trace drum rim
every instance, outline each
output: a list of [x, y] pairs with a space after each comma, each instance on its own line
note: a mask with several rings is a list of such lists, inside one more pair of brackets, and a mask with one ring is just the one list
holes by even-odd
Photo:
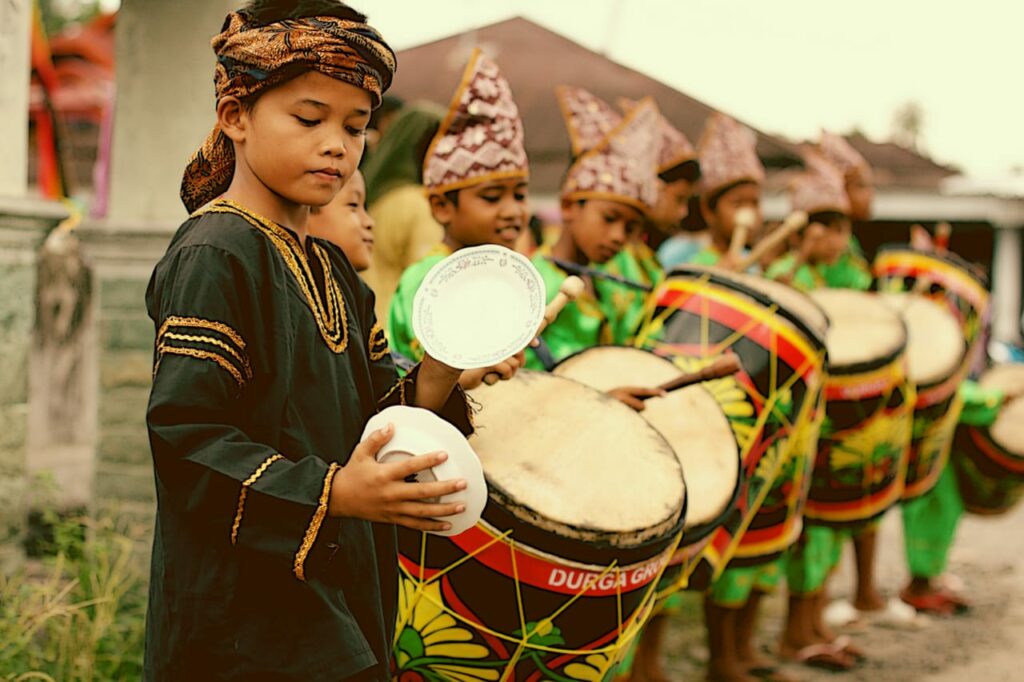
[[[900, 318], [900, 323], [903, 328], [903, 344], [888, 354], [875, 359], [840, 365], [833, 365], [826, 362], [826, 371], [828, 375], [847, 376], [870, 372], [881, 369], [897, 361], [901, 355], [905, 356], [907, 352], [908, 334], [905, 321]], [[909, 377], [905, 380], [909, 382]]]
[[[664, 284], [677, 274], [707, 276], [711, 282], [734, 289], [753, 299], [759, 304], [765, 307], [777, 306], [777, 313], [796, 328], [817, 346], [819, 350], [827, 351], [824, 338], [817, 331], [813, 329], [799, 316], [782, 304], [773, 300], [763, 293], [739, 281], [719, 273], [717, 269], [689, 264], [682, 264], [674, 267], [667, 273], [660, 284]], [[830, 326], [831, 320], [823, 309], [821, 311]], [[812, 299], [810, 304], [818, 306]]]
[[[686, 481], [686, 473], [681, 461], [679, 462], [683, 477], [684, 486], [683, 536], [679, 547], [689, 546], [702, 540], [723, 525], [728, 516], [733, 512], [741, 494], [742, 486], [745, 478], [742, 457], [742, 452], [730, 423], [729, 431], [732, 441], [736, 445], [737, 475], [736, 482], [725, 509], [711, 520], [698, 524], [687, 532], [685, 525], [689, 505], [690, 489]], [[651, 354], [663, 361], [671, 364], [675, 367], [671, 360], [652, 350], [617, 344], [601, 344], [578, 350], [563, 358], [555, 365], [555, 369], [564, 363], [593, 349], [608, 348], [626, 348]], [[726, 414], [727, 423], [730, 420]]]
[[[555, 543], [569, 543], [596, 552], [608, 551], [622, 553], [644, 552], [649, 548], [668, 543], [674, 537], [682, 533], [688, 504], [688, 497], [684, 488], [684, 495], [680, 511], [668, 527], [666, 521], [658, 525], [666, 525], [665, 530], [659, 534], [645, 538], [638, 542], [627, 544], [617, 544], [611, 541], [616, 537], [627, 533], [604, 531], [570, 524], [550, 519], [532, 508], [515, 500], [501, 485], [488, 478], [489, 502], [495, 506], [499, 512], [512, 518], [516, 522], [529, 527], [531, 535], [537, 534]], [[591, 537], [579, 537], [560, 533], [560, 529], [571, 529], [575, 531], [582, 531]], [[536, 549], [561, 556], [563, 555], [544, 548], [526, 543]], [[525, 510], [533, 519], [523, 518], [519, 510]], [[548, 527], [537, 524], [536, 519], [544, 520]], [[483, 518], [487, 518], [488, 505], [485, 509]]]
[[917, 256], [929, 258], [949, 265], [953, 265], [957, 267], [977, 283], [987, 289], [990, 283], [988, 276], [976, 272], [973, 265], [964, 258], [953, 252], [939, 253], [917, 249], [905, 243], [891, 242], [880, 246], [875, 259], [884, 254], [901, 252], [913, 254]]

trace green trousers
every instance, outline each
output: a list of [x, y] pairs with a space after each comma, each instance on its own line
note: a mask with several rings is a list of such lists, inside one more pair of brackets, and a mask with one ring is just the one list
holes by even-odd
[[952, 467], [948, 463], [936, 486], [924, 496], [904, 503], [902, 510], [906, 552], [910, 574], [915, 578], [933, 578], [942, 574], [945, 569], [957, 526], [964, 510]]

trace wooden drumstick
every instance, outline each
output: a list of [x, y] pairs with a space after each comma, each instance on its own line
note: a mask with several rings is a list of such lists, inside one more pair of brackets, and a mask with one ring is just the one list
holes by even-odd
[[938, 253], [944, 253], [948, 252], [952, 228], [949, 222], [941, 222], [936, 225], [934, 240], [935, 251]]
[[919, 224], [913, 224], [910, 229], [910, 243], [913, 248], [920, 251], [932, 251], [934, 247], [931, 236], [925, 228]]
[[743, 208], [738, 211], [735, 216], [735, 225], [730, 244], [729, 253], [733, 258], [734, 261], [740, 257], [743, 249], [747, 242], [749, 234], [753, 227], [756, 220], [756, 212], [750, 208]]
[[[700, 383], [729, 376], [736, 373], [742, 369], [741, 362], [735, 354], [730, 353], [718, 359], [711, 364], [696, 372], [685, 374], [658, 386], [659, 391], [670, 392]], [[646, 400], [656, 396], [639, 396], [639, 400]]]
[[544, 316], [536, 335], [539, 336], [544, 331], [546, 327], [556, 319], [564, 307], [570, 302], [578, 298], [583, 292], [585, 288], [585, 283], [581, 278], [573, 275], [566, 278], [560, 286], [559, 290], [553, 299], [548, 304], [545, 309]]
[[[539, 337], [548, 325], [553, 322], [568, 303], [578, 298], [584, 292], [585, 284], [581, 278], [571, 274], [561, 284], [558, 292], [545, 308], [543, 318], [534, 337]], [[484, 376], [483, 382], [488, 385], [493, 385], [501, 379], [499, 374], [492, 372]]]
[[757, 262], [767, 253], [806, 225], [808, 221], [808, 214], [803, 211], [795, 211], [785, 218], [783, 222], [756, 244], [748, 255], [740, 261], [736, 271], [744, 272]]

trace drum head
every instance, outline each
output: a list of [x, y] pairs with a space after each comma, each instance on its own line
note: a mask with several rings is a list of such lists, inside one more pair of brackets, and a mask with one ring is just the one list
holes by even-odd
[[473, 389], [470, 396], [481, 406], [475, 420], [476, 432], [469, 440], [482, 462], [493, 500], [519, 519], [567, 538], [622, 547], [636, 547], [677, 529], [685, 498], [682, 471], [671, 447], [658, 432], [630, 408], [581, 383], [540, 372], [520, 371], [513, 380]]
[[960, 324], [954, 315], [942, 304], [923, 295], [908, 293], [885, 293], [880, 294], [893, 310], [901, 314], [907, 326], [908, 334], [908, 352], [909, 366], [908, 375], [911, 381], [919, 386], [928, 386], [940, 383], [954, 374], [961, 365], [966, 351], [966, 344]]
[[[641, 415], [661, 433], [673, 448], [681, 465], [688, 492], [685, 528], [692, 528], [713, 522], [727, 510], [733, 498], [739, 477], [739, 460], [738, 447], [727, 417], [714, 397], [702, 385], [694, 385], [647, 401]], [[671, 361], [644, 350], [629, 347], [605, 346], [592, 348], [567, 358], [554, 369], [555, 374], [565, 376], [603, 391], [624, 386], [655, 387], [683, 374]]]
[[996, 389], [1017, 394], [1024, 393], [1024, 364], [1018, 363], [1007, 363], [997, 365], [984, 372], [978, 381], [982, 387]]
[[877, 294], [846, 289], [821, 289], [811, 292], [810, 297], [825, 310], [831, 322], [826, 341], [830, 368], [840, 370], [888, 364], [907, 346], [907, 331], [899, 315]]
[[[1007, 403], [1000, 411], [996, 421], [989, 429], [990, 435], [995, 442], [1007, 451], [1020, 457], [1024, 457], [1024, 398], [1017, 398]], [[993, 367], [982, 375], [979, 382], [982, 387], [998, 389], [1019, 395], [1024, 387], [1024, 364], [1016, 363], [1005, 363]]]

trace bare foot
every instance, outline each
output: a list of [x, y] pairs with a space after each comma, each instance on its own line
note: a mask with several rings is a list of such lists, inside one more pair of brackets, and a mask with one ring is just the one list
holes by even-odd
[[858, 592], [853, 604], [857, 610], [867, 612], [875, 612], [885, 610], [887, 601], [876, 589], [863, 593]]

